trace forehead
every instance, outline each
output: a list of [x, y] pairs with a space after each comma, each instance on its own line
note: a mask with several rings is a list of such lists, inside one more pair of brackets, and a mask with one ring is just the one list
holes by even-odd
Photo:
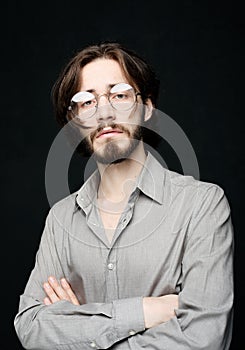
[[117, 61], [110, 59], [100, 58], [91, 62], [84, 66], [81, 70], [80, 80], [81, 82], [80, 86], [80, 90], [95, 90], [99, 92], [104, 90], [110, 85], [119, 83], [123, 82], [128, 83], [126, 78], [122, 69]]

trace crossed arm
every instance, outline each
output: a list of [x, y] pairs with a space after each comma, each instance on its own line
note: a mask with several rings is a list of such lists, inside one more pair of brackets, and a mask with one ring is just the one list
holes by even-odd
[[[143, 297], [143, 308], [145, 324], [145, 329], [151, 328], [160, 324], [168, 321], [176, 315], [174, 310], [178, 308], [178, 295], [170, 294], [159, 297]], [[65, 278], [60, 279], [60, 283], [54, 276], [50, 276], [46, 282], [42, 285], [47, 296], [44, 298], [44, 302], [47, 306], [52, 304], [61, 300], [66, 300], [70, 302], [75, 305], [80, 305], [80, 304], [76, 296], [72, 290], [70, 285]]]
[[[42, 239], [35, 267], [30, 277], [20, 302], [19, 311], [15, 319], [15, 327], [20, 340], [24, 347], [35, 350], [40, 349], [75, 350], [96, 348], [101, 349], [115, 348], [122, 349], [132, 348], [136, 350], [144, 349], [153, 350], [167, 350], [171, 349], [182, 350], [210, 350], [228, 350], [231, 339], [232, 323], [233, 289], [233, 255], [232, 251], [233, 239], [229, 208], [222, 191], [213, 187], [200, 201], [190, 227], [190, 234], [186, 243], [182, 264], [181, 289], [178, 295], [168, 295], [157, 297], [134, 297], [115, 300], [105, 303], [91, 303], [79, 305], [78, 300], [68, 283], [61, 277], [69, 275], [64, 272], [60, 257], [63, 246], [63, 240], [56, 241], [56, 236], [61, 236], [63, 231], [50, 213]], [[54, 280], [47, 280], [47, 276], [55, 276]], [[134, 335], [129, 330], [135, 330]], [[43, 287], [42, 282], [46, 281]]]

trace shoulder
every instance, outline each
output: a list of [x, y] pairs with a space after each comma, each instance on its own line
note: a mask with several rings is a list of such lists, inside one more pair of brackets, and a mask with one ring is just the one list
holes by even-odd
[[[153, 186], [157, 187], [159, 193], [161, 193], [162, 193], [165, 203], [172, 205], [174, 208], [186, 206], [190, 210], [195, 209], [198, 204], [208, 201], [219, 201], [222, 197], [225, 202], [226, 199], [223, 188], [217, 184], [212, 182], [205, 181], [195, 178], [191, 175], [182, 174], [168, 169], [161, 164], [155, 157], [149, 154], [149, 159], [147, 164], [151, 170], [151, 177], [154, 182]], [[158, 197], [162, 196], [158, 193]]]
[[209, 210], [217, 208], [220, 210], [230, 211], [229, 205], [224, 189], [219, 185], [215, 183], [199, 180], [195, 179], [193, 176], [185, 175], [180, 174], [169, 170], [165, 170], [167, 174], [168, 182], [171, 189], [171, 195], [172, 201], [180, 201], [181, 197], [183, 199], [182, 203], [186, 203], [187, 207], [192, 207], [195, 213], [197, 213], [201, 210]]
[[220, 186], [218, 184], [201, 180], [197, 179], [190, 175], [185, 175], [169, 170], [165, 170], [166, 173], [171, 185], [172, 189], [175, 191], [185, 190], [197, 193], [200, 195], [207, 193], [212, 193], [214, 192], [218, 194], [223, 195], [224, 193], [224, 189]]
[[57, 202], [50, 208], [49, 215], [50, 216], [54, 217], [55, 219], [59, 219], [59, 222], [62, 218], [62, 222], [66, 217], [71, 217], [76, 210], [77, 208], [76, 199], [78, 192], [79, 191], [76, 191], [65, 197]]

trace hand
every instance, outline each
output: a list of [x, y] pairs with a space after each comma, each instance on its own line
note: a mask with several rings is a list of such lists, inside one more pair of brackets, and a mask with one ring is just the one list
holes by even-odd
[[48, 296], [44, 298], [44, 304], [46, 305], [50, 305], [56, 302], [61, 300], [65, 300], [69, 301], [75, 305], [80, 305], [76, 296], [72, 290], [69, 283], [67, 282], [65, 278], [62, 278], [59, 283], [55, 277], [51, 276], [47, 279], [49, 280], [43, 284], [44, 289], [47, 295]]
[[143, 300], [143, 308], [145, 320], [145, 328], [151, 328], [160, 324], [168, 321], [175, 316], [174, 308], [175, 309], [179, 308], [178, 307], [178, 295], [170, 294], [169, 295], [165, 295], [160, 297], [144, 297]]

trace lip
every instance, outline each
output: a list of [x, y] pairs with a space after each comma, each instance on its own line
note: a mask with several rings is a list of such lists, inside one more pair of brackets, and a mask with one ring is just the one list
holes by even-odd
[[109, 137], [119, 134], [123, 133], [124, 132], [119, 129], [114, 129], [110, 127], [106, 127], [102, 129], [96, 137], [96, 138], [105, 137]]

